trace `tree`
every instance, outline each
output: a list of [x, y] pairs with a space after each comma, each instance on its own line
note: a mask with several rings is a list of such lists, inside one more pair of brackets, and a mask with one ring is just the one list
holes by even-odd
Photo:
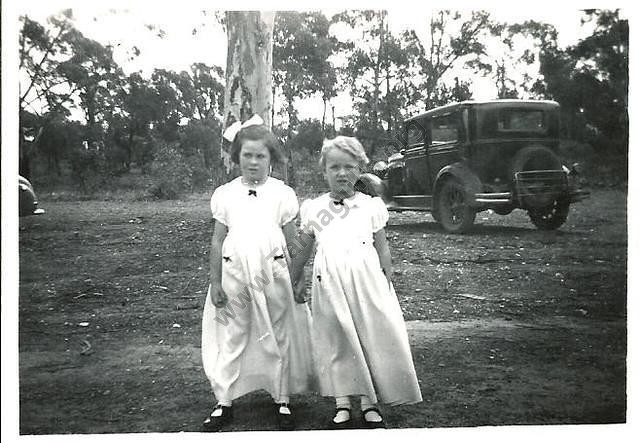
[[414, 33], [406, 33], [405, 38], [409, 44], [411, 53], [418, 60], [423, 81], [418, 85], [418, 89], [424, 91], [424, 110], [428, 110], [434, 107], [444, 104], [451, 99], [447, 96], [442, 96], [438, 94], [451, 89], [447, 87], [442, 87], [446, 81], [447, 75], [457, 67], [475, 67], [482, 66], [482, 58], [487, 52], [485, 42], [493, 25], [489, 13], [482, 11], [472, 11], [470, 15], [465, 17], [460, 11], [441, 10], [434, 13], [429, 24], [429, 38], [425, 48]]
[[497, 37], [501, 47], [498, 55], [487, 54], [486, 62], [478, 66], [480, 71], [484, 71], [486, 75], [492, 75], [497, 89], [497, 98], [541, 98], [537, 86], [539, 79], [531, 76], [535, 74], [535, 66], [540, 64], [540, 56], [546, 51], [550, 51], [557, 47], [557, 30], [551, 25], [544, 23], [529, 20], [522, 23], [511, 24], [497, 23], [492, 26], [492, 34]]
[[68, 105], [72, 103], [69, 93], [61, 93], [60, 86], [64, 81], [58, 70], [61, 59], [68, 52], [65, 45], [73, 28], [68, 19], [71, 17], [71, 10], [66, 10], [57, 16], [52, 16], [49, 20], [50, 30], [26, 16], [19, 17], [23, 24], [19, 38], [19, 70], [22, 74], [20, 84], [19, 109], [40, 115], [50, 111], [68, 113]]
[[327, 102], [336, 95], [335, 88], [336, 79], [333, 68], [329, 60], [334, 51], [335, 39], [329, 36], [330, 22], [322, 12], [277, 12], [274, 28], [273, 69], [273, 85], [274, 95], [277, 90], [282, 91], [284, 97], [288, 122], [286, 137], [286, 145], [289, 162], [288, 174], [290, 183], [295, 184], [295, 171], [292, 159], [291, 142], [292, 134], [298, 124], [298, 118], [294, 103], [296, 99], [310, 96], [317, 93], [321, 94], [324, 103], [323, 112], [323, 128], [325, 123]]
[[[228, 48], [223, 120], [225, 128], [237, 121], [244, 121], [248, 119], [254, 114], [259, 114], [267, 126], [271, 126], [271, 110], [273, 105], [272, 84], [272, 44], [274, 21], [274, 13], [270, 12], [246, 11], [227, 11], [225, 24], [228, 36]], [[232, 172], [232, 166], [228, 144], [223, 144], [221, 148], [222, 176], [217, 178], [217, 182], [228, 179]]]
[[349, 60], [343, 70], [346, 82], [349, 86], [352, 97], [359, 97], [360, 101], [353, 104], [358, 109], [362, 117], [359, 126], [368, 126], [370, 130], [376, 131], [380, 130], [379, 114], [381, 91], [383, 84], [382, 75], [383, 77], [385, 46], [385, 38], [388, 31], [386, 24], [387, 15], [386, 11], [360, 10], [342, 11], [333, 17], [333, 23], [341, 22], [349, 25], [352, 29], [361, 31], [362, 37], [358, 43], [352, 42], [345, 57]]
[[357, 36], [339, 45], [347, 62], [341, 70], [342, 79], [348, 86], [354, 101], [353, 106], [356, 112], [355, 117], [344, 120], [343, 124], [353, 128], [370, 155], [374, 153], [376, 147], [389, 141], [389, 134], [398, 127], [409, 104], [407, 90], [412, 74], [411, 67], [415, 66], [414, 60], [408, 52], [406, 43], [390, 33], [388, 27], [387, 11], [366, 11], [345, 11], [332, 17], [335, 24], [346, 23]]
[[224, 77], [224, 73], [223, 69], [217, 66], [208, 66], [203, 63], [196, 63], [191, 66], [191, 72], [188, 78], [189, 87], [184, 89], [189, 89], [193, 91], [190, 97], [185, 93], [186, 98], [190, 98], [189, 102], [193, 105], [194, 109], [192, 115], [196, 118], [202, 120], [211, 119], [217, 115], [221, 115], [224, 103], [224, 86], [223, 81]]
[[57, 69], [65, 79], [69, 90], [79, 98], [79, 105], [84, 114], [88, 130], [87, 139], [91, 142], [102, 141], [102, 126], [115, 111], [118, 104], [118, 92], [123, 86], [124, 75], [121, 69], [113, 59], [112, 48], [87, 38], [79, 31], [72, 29], [68, 33], [65, 43], [66, 51], [71, 54], [70, 58], [60, 63]]
[[143, 153], [145, 145], [144, 141], [149, 137], [152, 123], [158, 120], [159, 101], [156, 93], [149, 81], [145, 79], [138, 73], [132, 73], [127, 78], [124, 86], [120, 91], [121, 113], [112, 116], [109, 123], [109, 139], [111, 144], [125, 151], [124, 167], [128, 170], [132, 161], [136, 161], [142, 168], [148, 159]]
[[[72, 27], [67, 19], [71, 16], [71, 11], [65, 10], [59, 16], [48, 19], [52, 29], [48, 30], [42, 25], [26, 16], [19, 17], [22, 24], [19, 40], [19, 71], [21, 75], [19, 85], [19, 114], [20, 118], [19, 141], [20, 174], [31, 179], [33, 161], [37, 153], [46, 122], [51, 119], [44, 115], [69, 115], [69, 106], [73, 104], [68, 91], [61, 91], [60, 85], [65, 82], [58, 71], [61, 56], [65, 53], [64, 44]], [[56, 150], [56, 155], [52, 156], [47, 153], [48, 161], [54, 163], [57, 171], [58, 166], [59, 150]], [[53, 128], [48, 128], [49, 133]]]
[[316, 119], [308, 119], [300, 121], [298, 129], [290, 142], [292, 150], [299, 152], [303, 155], [310, 155], [316, 158], [319, 154], [325, 137], [324, 130], [320, 121]]
[[555, 99], [560, 103], [564, 113], [579, 138], [584, 137], [586, 127], [590, 127], [597, 136], [595, 140], [598, 149], [627, 152], [628, 146], [628, 86], [629, 38], [628, 21], [619, 17], [619, 10], [585, 10], [584, 23], [596, 21], [593, 33], [575, 45], [564, 50], [552, 46], [545, 48], [541, 55], [540, 71], [544, 78], [535, 86], [545, 97]]

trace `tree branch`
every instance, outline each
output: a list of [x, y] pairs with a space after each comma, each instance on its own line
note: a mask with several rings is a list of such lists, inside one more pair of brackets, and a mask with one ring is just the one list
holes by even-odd
[[[44, 63], [48, 58], [53, 49], [54, 45], [59, 41], [63, 33], [67, 29], [62, 25], [57, 36], [53, 40], [50, 45], [45, 52], [40, 62], [35, 66], [34, 73], [34, 77], [38, 75]], [[32, 89], [35, 82], [35, 78], [31, 78], [31, 82], [27, 90], [20, 99], [20, 102], [23, 102], [30, 91]]]

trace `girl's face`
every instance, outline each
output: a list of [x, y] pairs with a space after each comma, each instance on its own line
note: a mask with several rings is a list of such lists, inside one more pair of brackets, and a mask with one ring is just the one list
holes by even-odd
[[239, 155], [239, 164], [242, 175], [246, 180], [253, 181], [261, 181], [265, 179], [269, 173], [270, 161], [270, 152], [263, 142], [258, 140], [247, 140], [242, 145]]
[[326, 153], [325, 160], [325, 165], [324, 176], [328, 183], [330, 190], [335, 194], [345, 196], [351, 196], [354, 192], [354, 186], [359, 176], [360, 172], [359, 164], [358, 160], [351, 155], [336, 148], [332, 148]]

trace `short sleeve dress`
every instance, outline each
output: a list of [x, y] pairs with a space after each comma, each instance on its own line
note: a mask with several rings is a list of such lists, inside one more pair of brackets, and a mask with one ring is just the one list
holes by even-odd
[[310, 352], [310, 313], [307, 305], [295, 303], [288, 268], [289, 258], [282, 227], [298, 215], [298, 202], [294, 191], [279, 180], [269, 177], [264, 184], [251, 191], [239, 178], [217, 188], [210, 199], [213, 219], [227, 226], [228, 232], [222, 246], [222, 287], [228, 298], [226, 306], [219, 309], [214, 306], [208, 293], [205, 303], [202, 324], [202, 352], [203, 366], [218, 401], [229, 401], [255, 390], [264, 389], [277, 401], [291, 394], [308, 391], [313, 369]]
[[312, 299], [312, 342], [321, 395], [328, 396], [366, 395], [373, 401], [392, 405], [416, 403], [422, 400], [409, 345], [408, 337], [402, 313], [394, 290], [385, 277], [373, 241], [374, 234], [385, 226], [390, 216], [382, 199], [357, 192], [354, 197], [336, 203], [327, 193], [313, 200], [306, 200], [301, 207], [301, 230], [315, 236], [317, 248], [313, 266]]

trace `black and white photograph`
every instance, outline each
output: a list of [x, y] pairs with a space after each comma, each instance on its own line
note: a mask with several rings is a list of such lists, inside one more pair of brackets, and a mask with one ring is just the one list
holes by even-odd
[[24, 0], [2, 6], [2, 439], [7, 442], [40, 437], [64, 440], [70, 438], [224, 440], [426, 439], [630, 441], [634, 425], [633, 338], [634, 196], [630, 96], [630, 4], [475, 2], [220, 2]]

